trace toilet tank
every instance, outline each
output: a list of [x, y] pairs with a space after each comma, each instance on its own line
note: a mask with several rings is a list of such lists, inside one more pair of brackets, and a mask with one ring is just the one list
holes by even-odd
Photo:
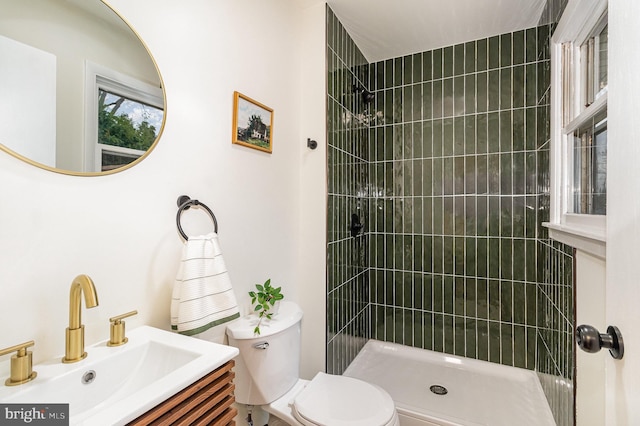
[[264, 319], [260, 325], [260, 335], [254, 335], [254, 330], [259, 321], [257, 315], [249, 315], [227, 324], [227, 333], [230, 345], [239, 348], [239, 354], [236, 358], [235, 396], [238, 403], [257, 405], [269, 404], [279, 398], [292, 388], [299, 378], [302, 311], [298, 305], [289, 301], [281, 301], [278, 312], [270, 320]]

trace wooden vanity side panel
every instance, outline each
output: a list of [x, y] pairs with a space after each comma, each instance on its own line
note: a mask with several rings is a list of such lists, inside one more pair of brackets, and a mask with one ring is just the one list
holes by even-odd
[[176, 394], [128, 424], [128, 426], [184, 426], [191, 425], [198, 426], [203, 425], [222, 426], [235, 425], [234, 419], [238, 412], [232, 405], [235, 400], [233, 379], [235, 375], [233, 371], [234, 361], [232, 360]]

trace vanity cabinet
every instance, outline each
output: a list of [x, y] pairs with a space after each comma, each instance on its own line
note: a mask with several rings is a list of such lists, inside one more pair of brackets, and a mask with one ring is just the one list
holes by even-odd
[[218, 426], [235, 425], [234, 418], [238, 412], [232, 405], [235, 400], [233, 391], [235, 387], [232, 381], [235, 375], [232, 370], [235, 361], [231, 360], [217, 369], [147, 412], [128, 424], [128, 426], [156, 425], [161, 426], [211, 425]]

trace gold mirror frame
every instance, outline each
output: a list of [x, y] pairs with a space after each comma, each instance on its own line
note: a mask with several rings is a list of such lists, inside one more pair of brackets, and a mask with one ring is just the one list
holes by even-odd
[[121, 172], [135, 166], [145, 159], [155, 148], [162, 136], [166, 122], [167, 112], [167, 103], [165, 85], [157, 63], [149, 48], [139, 34], [129, 22], [105, 0], [95, 0], [101, 3], [113, 13], [130, 29], [146, 52], [155, 68], [162, 92], [163, 114], [162, 122], [154, 141], [144, 154], [129, 163], [117, 168], [111, 170], [95, 172], [87, 172], [64, 169], [50, 166], [31, 159], [15, 151], [0, 143], [0, 150], [26, 163], [42, 169], [61, 174], [76, 176], [84, 176], [88, 177], [97, 176], [105, 176]]

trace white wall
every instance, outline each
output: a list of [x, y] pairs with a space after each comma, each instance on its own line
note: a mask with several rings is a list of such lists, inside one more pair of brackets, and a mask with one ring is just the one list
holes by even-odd
[[317, 141], [318, 146], [314, 151], [304, 147], [301, 153], [300, 163], [301, 167], [300, 190], [301, 194], [299, 218], [300, 284], [299, 300], [305, 311], [305, 322], [302, 337], [302, 357], [301, 374], [310, 378], [320, 369], [324, 370], [325, 363], [326, 325], [326, 240], [327, 184], [326, 101], [326, 72], [325, 57], [326, 45], [325, 2], [317, 2], [304, 10], [301, 22], [303, 30], [299, 41], [302, 51], [300, 74], [302, 80], [301, 101], [302, 113], [300, 142], [306, 145], [307, 138]]
[[[315, 210], [321, 206], [325, 177], [323, 151], [306, 152], [306, 135], [324, 144], [324, 108], [324, 96], [303, 101], [303, 93], [318, 96], [324, 89], [324, 62], [320, 74], [300, 75], [306, 60], [324, 54], [317, 44], [306, 46], [302, 42], [308, 31], [324, 31], [316, 21], [325, 15], [302, 10], [297, 0], [192, 0], [187, 4], [170, 0], [111, 0], [111, 4], [127, 18], [148, 45], [162, 74], [167, 92], [167, 120], [160, 144], [142, 163], [129, 170], [110, 176], [87, 178], [72, 177], [37, 169], [3, 153], [0, 157], [0, 320], [4, 325], [0, 338], [0, 348], [35, 339], [34, 362], [59, 356], [64, 352], [64, 330], [67, 326], [69, 284], [77, 274], [86, 273], [95, 280], [101, 306], [83, 312], [87, 345], [108, 338], [108, 317], [137, 308], [139, 315], [128, 320], [128, 328], [145, 323], [167, 329], [169, 325], [169, 299], [182, 244], [175, 225], [176, 198], [183, 193], [206, 203], [218, 216], [220, 241], [239, 301], [248, 305], [248, 288], [268, 278], [282, 287], [287, 298], [299, 301], [306, 312], [303, 327], [306, 353], [310, 348], [323, 354], [302, 362], [306, 377], [324, 368], [324, 311], [317, 304], [324, 304], [324, 258], [325, 212]], [[231, 144], [232, 97], [235, 89], [275, 109], [273, 155]], [[192, 233], [209, 231], [207, 216], [185, 215], [185, 229]], [[0, 376], [9, 375], [6, 361], [0, 367]], [[324, 39], [323, 32], [310, 36], [314, 43]], [[302, 107], [315, 106], [310, 114]]]
[[[605, 424], [605, 359], [609, 357], [608, 350], [603, 350], [595, 354], [588, 353], [576, 348], [576, 421], [579, 426], [600, 426]], [[606, 260], [581, 251], [576, 251], [575, 259], [576, 269], [576, 327], [583, 324], [592, 325], [602, 333], [606, 331], [607, 325], [605, 315], [606, 285]]]

